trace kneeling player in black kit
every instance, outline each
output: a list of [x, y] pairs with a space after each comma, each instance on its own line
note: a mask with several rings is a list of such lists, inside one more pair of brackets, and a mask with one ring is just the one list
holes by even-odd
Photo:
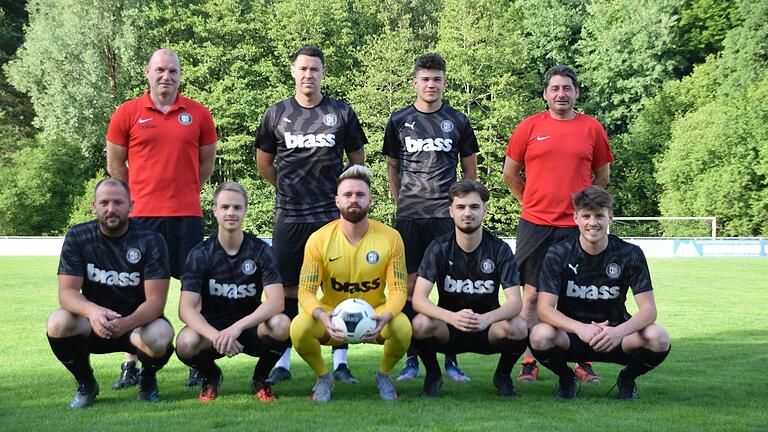
[[[636, 378], [661, 364], [670, 352], [670, 340], [666, 330], [655, 323], [657, 314], [647, 262], [640, 248], [607, 233], [613, 217], [611, 195], [600, 186], [590, 186], [573, 195], [574, 217], [580, 232], [579, 237], [563, 241], [550, 247], [544, 261], [538, 288], [539, 297], [537, 309], [540, 321], [531, 331], [530, 342], [534, 355], [545, 366], [559, 376], [559, 385], [555, 397], [562, 399], [574, 399], [577, 393], [577, 378], [565, 362], [595, 361], [616, 363], [625, 365], [617, 377], [618, 399], [633, 400], [637, 398]], [[625, 306], [626, 295], [630, 287], [639, 311], [633, 316], [629, 315]]]
[[[252, 376], [252, 389], [260, 401], [270, 401], [276, 399], [267, 380], [267, 375], [288, 346], [290, 319], [282, 313], [284, 307], [282, 282], [276, 260], [270, 247], [263, 241], [243, 231], [242, 226], [247, 210], [247, 193], [238, 183], [222, 183], [214, 193], [214, 215], [218, 224], [218, 232], [191, 249], [185, 266], [179, 310], [180, 319], [187, 325], [177, 336], [177, 355], [182, 362], [201, 371], [203, 381], [198, 398], [205, 402], [216, 398], [223, 375], [215, 360], [224, 356], [231, 357], [242, 352], [259, 358]], [[266, 300], [261, 302], [262, 292], [266, 295]]]
[[159, 397], [155, 373], [166, 364], [172, 354], [173, 327], [162, 315], [167, 297], [170, 273], [166, 244], [162, 236], [128, 219], [132, 206], [128, 184], [110, 177], [95, 186], [93, 208], [98, 219], [77, 225], [68, 231], [63, 244], [58, 271], [59, 299], [61, 307], [51, 314], [47, 322], [47, 336], [54, 354], [74, 376], [77, 382], [77, 390], [70, 408], [82, 408], [90, 406], [100, 390], [88, 361], [91, 353], [129, 352], [136, 353], [143, 366], [139, 378], [139, 400], [156, 401]]
[[[519, 276], [512, 251], [504, 241], [482, 228], [489, 192], [482, 184], [471, 180], [461, 180], [449, 188], [450, 214], [456, 227], [452, 232], [436, 238], [429, 246], [419, 269], [413, 300], [414, 309], [419, 313], [412, 321], [414, 342], [426, 370], [422, 396], [434, 397], [438, 395], [443, 382], [435, 351], [447, 353], [473, 352], [483, 354], [501, 353], [493, 381], [500, 396], [517, 397], [510, 374], [516, 362], [527, 348], [527, 325], [519, 315], [522, 306]], [[438, 288], [438, 305], [428, 299], [434, 283]], [[500, 307], [498, 296], [501, 288], [504, 292], [507, 301]]]

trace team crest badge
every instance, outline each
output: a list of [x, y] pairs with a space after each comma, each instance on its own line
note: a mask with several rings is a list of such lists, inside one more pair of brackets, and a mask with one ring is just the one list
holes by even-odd
[[139, 249], [135, 248], [130, 248], [127, 252], [126, 254], [126, 258], [129, 263], [134, 264], [138, 263], [141, 259], [141, 253]]
[[337, 122], [338, 120], [336, 115], [332, 113], [328, 114], [326, 114], [323, 119], [324, 124], [327, 126], [334, 126]]
[[606, 268], [606, 274], [608, 277], [612, 279], [616, 279], [620, 276], [621, 272], [621, 268], [618, 264], [614, 263], [610, 263]]
[[249, 260], [244, 261], [241, 266], [242, 272], [246, 275], [251, 275], [255, 273], [256, 269], [256, 264], [253, 260], [247, 259]]
[[454, 125], [452, 121], [448, 120], [443, 120], [440, 125], [441, 129], [445, 132], [449, 132], [453, 131], [454, 127]]
[[181, 114], [180, 114], [178, 118], [179, 123], [186, 126], [192, 123], [192, 117], [189, 113], [185, 112]]
[[495, 266], [494, 262], [490, 259], [484, 259], [481, 263], [480, 268], [481, 266], [481, 271], [484, 273], [489, 274], [493, 272], [495, 268]]
[[376, 264], [379, 260], [379, 254], [375, 251], [369, 251], [366, 255], [366, 259], [369, 264]]

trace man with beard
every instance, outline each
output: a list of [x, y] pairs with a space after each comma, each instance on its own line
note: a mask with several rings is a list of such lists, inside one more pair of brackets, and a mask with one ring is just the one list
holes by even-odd
[[54, 354], [74, 376], [77, 382], [77, 390], [70, 408], [84, 408], [91, 405], [100, 391], [88, 359], [91, 353], [130, 352], [137, 355], [143, 366], [139, 378], [138, 400], [154, 401], [159, 399], [156, 374], [167, 362], [173, 352], [171, 343], [174, 332], [169, 322], [162, 316], [167, 296], [170, 273], [166, 243], [161, 235], [128, 219], [132, 204], [128, 185], [121, 180], [110, 178], [97, 183], [94, 193], [93, 209], [98, 219], [71, 227], [65, 238], [58, 268], [59, 300], [61, 307], [50, 315], [47, 322], [47, 336]]
[[[486, 204], [490, 195], [486, 187], [476, 181], [462, 180], [452, 185], [449, 190], [450, 213], [455, 226], [453, 232], [440, 236], [429, 245], [419, 269], [413, 299], [413, 306], [417, 313], [412, 322], [414, 342], [427, 371], [421, 396], [437, 397], [443, 382], [435, 352], [458, 353], [501, 354], [492, 380], [500, 396], [517, 397], [510, 374], [516, 362], [526, 349], [528, 331], [526, 323], [519, 315], [522, 305], [518, 272], [513, 254], [508, 244], [483, 228], [483, 220], [487, 210]], [[438, 301], [435, 305], [428, 297], [436, 283], [438, 291]], [[506, 300], [503, 306], [499, 304], [499, 290], [503, 290]]]
[[[383, 344], [383, 357], [375, 376], [380, 396], [383, 400], [394, 400], [398, 396], [389, 374], [405, 353], [411, 338], [411, 327], [407, 317], [401, 313], [407, 295], [406, 272], [402, 239], [396, 231], [377, 221], [369, 220], [368, 213], [371, 205], [370, 184], [371, 171], [359, 165], [351, 165], [338, 179], [336, 203], [342, 218], [329, 223], [311, 235], [306, 245], [299, 285], [299, 301], [303, 311], [292, 322], [290, 332], [296, 351], [307, 362], [317, 375], [317, 382], [313, 391], [313, 400], [324, 402], [330, 401], [334, 379], [324, 363], [320, 350], [320, 345], [338, 345], [345, 342], [344, 333], [332, 324], [332, 310], [342, 301], [351, 298], [359, 298], [368, 302], [376, 311], [377, 327], [365, 335], [364, 342]], [[318, 299], [317, 294], [319, 287], [323, 290], [323, 297]]]

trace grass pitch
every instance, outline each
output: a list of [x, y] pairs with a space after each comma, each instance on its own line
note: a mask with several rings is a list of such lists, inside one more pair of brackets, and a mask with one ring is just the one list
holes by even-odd
[[[92, 409], [73, 411], [66, 408], [74, 393], [74, 379], [54, 357], [45, 338], [45, 318], [57, 306], [56, 275], [57, 257], [4, 257], [0, 259], [0, 301], [2, 316], [0, 347], [0, 431], [122, 431], [269, 430], [273, 431], [350, 430], [429, 430], [458, 431], [491, 430], [626, 431], [711, 430], [715, 431], [768, 430], [768, 328], [767, 259], [650, 259], [660, 323], [670, 331], [673, 349], [665, 364], [638, 380], [640, 399], [633, 403], [620, 402], [605, 394], [613, 384], [620, 366], [595, 363], [595, 369], [605, 378], [602, 384], [584, 384], [575, 402], [556, 401], [552, 396], [557, 377], [543, 369], [538, 382], [517, 385], [523, 397], [514, 401], [497, 398], [491, 379], [497, 356], [461, 355], [458, 361], [473, 380], [465, 384], [446, 380], [440, 400], [420, 400], [421, 379], [396, 384], [401, 398], [393, 403], [380, 402], [373, 378], [381, 348], [361, 344], [350, 349], [350, 367], [361, 381], [358, 385], [336, 384], [332, 402], [320, 406], [309, 399], [314, 379], [309, 367], [294, 353], [293, 380], [274, 387], [279, 401], [262, 405], [250, 394], [249, 379], [256, 360], [243, 355], [219, 361], [225, 377], [218, 400], [203, 405], [196, 398], [197, 390], [183, 387], [187, 369], [175, 356], [158, 376], [162, 402], [151, 404], [136, 402], [136, 389], [110, 390], [119, 370], [122, 354], [94, 355], [91, 360], [102, 390]], [[182, 327], [177, 317], [178, 282], [173, 281], [166, 312], [177, 331]]]

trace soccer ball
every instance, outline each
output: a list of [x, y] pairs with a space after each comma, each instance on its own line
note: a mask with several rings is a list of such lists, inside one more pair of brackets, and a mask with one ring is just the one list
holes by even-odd
[[348, 343], [355, 344], [360, 343], [365, 333], [374, 329], [377, 324], [372, 318], [375, 314], [373, 307], [364, 300], [357, 298], [352, 298], [339, 303], [334, 310], [334, 315], [332, 319], [333, 325], [343, 331], [347, 339]]

